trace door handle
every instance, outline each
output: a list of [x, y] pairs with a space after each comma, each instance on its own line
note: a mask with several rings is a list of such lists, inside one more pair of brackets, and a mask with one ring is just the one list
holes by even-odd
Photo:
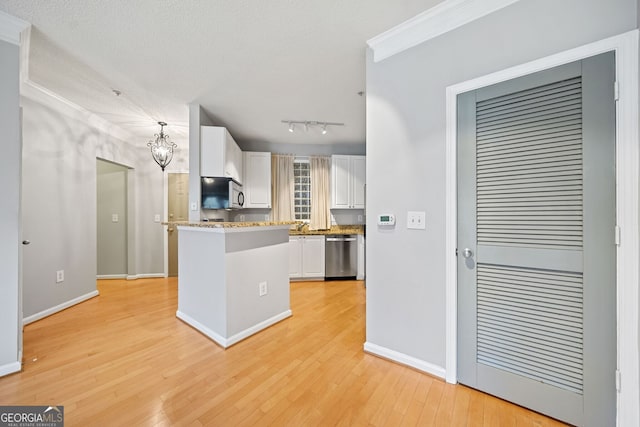
[[174, 230], [174, 228], [168, 228], [168, 232], [173, 232]]
[[22, 243], [24, 245], [29, 245], [31, 242], [28, 240], [23, 240]]
[[469, 258], [473, 255], [473, 251], [469, 248], [465, 248], [462, 253], [463, 257], [465, 258]]

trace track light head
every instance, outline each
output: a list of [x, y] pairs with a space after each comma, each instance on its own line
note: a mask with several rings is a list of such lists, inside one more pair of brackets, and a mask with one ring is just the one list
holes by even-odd
[[307, 133], [311, 128], [312, 132], [316, 127], [321, 127], [321, 135], [326, 135], [328, 131], [328, 126], [344, 126], [344, 123], [330, 122], [308, 121], [285, 120], [281, 120], [281, 122], [288, 125], [289, 132], [293, 133], [295, 129], [295, 125], [299, 125], [304, 126], [304, 129]]

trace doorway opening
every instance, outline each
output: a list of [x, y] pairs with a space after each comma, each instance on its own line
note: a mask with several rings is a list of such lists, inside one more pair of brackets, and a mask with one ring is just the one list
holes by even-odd
[[[167, 177], [167, 217], [169, 222], [178, 221], [188, 221], [189, 189], [189, 173], [169, 173]], [[169, 277], [178, 277], [178, 232], [176, 227], [170, 224], [167, 228], [167, 269]]]
[[96, 274], [98, 279], [127, 278], [129, 273], [129, 256], [128, 239], [130, 226], [129, 209], [129, 195], [128, 186], [130, 169], [125, 166], [97, 158], [96, 163], [96, 184], [97, 216], [96, 220], [97, 264], [97, 270]]

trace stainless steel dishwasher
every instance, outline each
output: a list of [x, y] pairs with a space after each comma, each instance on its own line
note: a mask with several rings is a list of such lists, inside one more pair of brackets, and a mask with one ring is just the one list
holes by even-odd
[[325, 279], [339, 279], [356, 278], [357, 272], [357, 235], [329, 235], [325, 237]]

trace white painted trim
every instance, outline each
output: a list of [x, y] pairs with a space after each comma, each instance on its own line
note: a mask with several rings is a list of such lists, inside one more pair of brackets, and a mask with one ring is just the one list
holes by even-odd
[[618, 369], [622, 373], [621, 390], [618, 396], [617, 421], [619, 426], [640, 425], [640, 410], [638, 404], [640, 400], [640, 383], [639, 326], [639, 278], [638, 261], [640, 257], [640, 233], [638, 219], [640, 160], [638, 109], [639, 74], [638, 69], [638, 38], [640, 33], [636, 30], [620, 38], [616, 51], [616, 76], [620, 89], [620, 96], [617, 103], [616, 118], [616, 176], [617, 224], [621, 230], [621, 240], [617, 250], [617, 275]]
[[455, 29], [514, 3], [519, 0], [447, 0], [367, 41], [368, 46], [373, 50], [373, 61], [377, 62]]
[[61, 311], [75, 305], [97, 296], [99, 295], [99, 291], [95, 290], [58, 305], [45, 310], [35, 314], [27, 317], [23, 319], [23, 324], [26, 325]]
[[257, 324], [238, 333], [233, 335], [227, 339], [227, 343], [226, 348], [240, 341], [273, 325], [274, 324], [292, 316], [292, 312], [290, 309], [263, 321]]
[[616, 105], [616, 196], [617, 224], [621, 229], [621, 243], [617, 249], [617, 340], [618, 368], [622, 374], [622, 386], [617, 398], [617, 426], [640, 425], [640, 411], [637, 404], [640, 399], [640, 361], [638, 328], [639, 282], [640, 237], [638, 219], [640, 160], [638, 117], [639, 96], [638, 91], [638, 29], [629, 32], [455, 85], [447, 87], [446, 178], [446, 240], [446, 381], [454, 384], [457, 380], [457, 323], [457, 285], [455, 249], [457, 238], [456, 221], [457, 204], [456, 181], [456, 98], [458, 94], [579, 60], [612, 50], [616, 52], [616, 78], [620, 88], [620, 98]]
[[456, 253], [457, 245], [457, 134], [457, 108], [456, 97], [458, 93], [451, 87], [446, 88], [446, 111], [445, 184], [446, 196], [445, 209], [446, 213], [445, 230], [445, 282], [446, 286], [445, 293], [445, 355], [446, 381], [453, 384], [457, 383], [457, 257]]
[[30, 23], [21, 19], [8, 14], [6, 12], [0, 11], [0, 40], [16, 45], [20, 45], [21, 39], [21, 32], [30, 26]]
[[166, 277], [164, 273], [155, 273], [151, 274], [143, 274], [129, 275], [125, 276], [126, 280], [133, 280], [149, 278], [164, 278]]
[[224, 348], [228, 347], [227, 346], [227, 340], [223, 337], [209, 328], [194, 319], [190, 316], [178, 310], [176, 313], [176, 317], [206, 336]]
[[0, 377], [2, 377], [13, 373], [20, 372], [22, 368], [22, 366], [21, 362], [17, 361], [18, 362], [13, 362], [0, 366]]
[[225, 349], [238, 342], [272, 325], [292, 316], [291, 310], [287, 310], [277, 315], [263, 321], [228, 338], [225, 338], [188, 315], [178, 310], [176, 313], [176, 317], [180, 319], [206, 336], [221, 346]]
[[29, 66], [30, 62], [29, 59], [30, 45], [31, 27], [30, 25], [22, 31], [20, 36], [21, 40], [20, 47], [20, 83], [29, 80]]
[[96, 129], [108, 134], [124, 142], [133, 146], [133, 141], [140, 139], [135, 137], [129, 132], [65, 98], [28, 79], [21, 81], [20, 95], [35, 101], [53, 109], [73, 119], [81, 121]]
[[95, 277], [99, 280], [121, 279], [127, 279], [127, 274], [118, 274], [116, 275], [98, 275]]
[[441, 378], [445, 378], [445, 369], [441, 367], [399, 352], [369, 342], [365, 342], [364, 347], [365, 352], [387, 359], [400, 364], [411, 367], [434, 376]]

